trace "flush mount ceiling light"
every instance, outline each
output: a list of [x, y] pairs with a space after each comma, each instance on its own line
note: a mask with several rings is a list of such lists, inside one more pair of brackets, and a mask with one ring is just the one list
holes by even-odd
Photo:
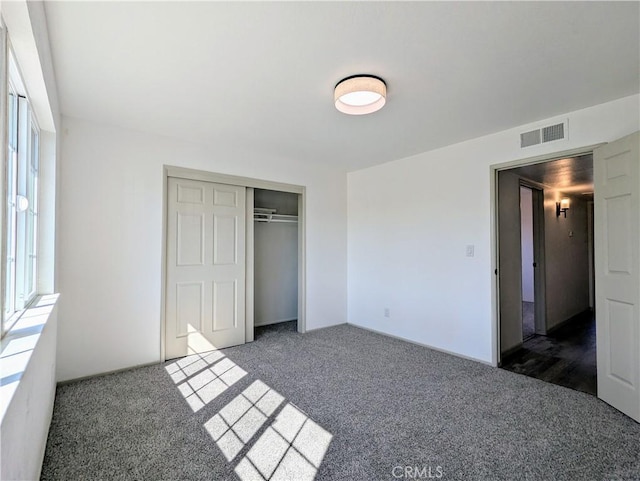
[[386, 99], [386, 85], [384, 81], [377, 77], [369, 75], [356, 75], [342, 80], [335, 86], [334, 95], [335, 107], [341, 112], [351, 115], [359, 115], [372, 113], [378, 111], [385, 105]]

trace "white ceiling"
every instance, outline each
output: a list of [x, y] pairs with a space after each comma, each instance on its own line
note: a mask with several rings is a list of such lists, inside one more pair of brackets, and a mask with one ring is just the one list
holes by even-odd
[[[246, 149], [307, 161], [330, 163], [352, 171], [637, 93], [640, 88], [640, 3], [586, 2], [300, 2], [266, 3], [223, 2], [48, 2], [46, 10], [62, 111], [68, 115], [208, 144], [240, 145]], [[388, 85], [388, 103], [379, 113], [354, 117], [339, 113], [333, 106], [333, 87], [340, 79], [361, 72], [383, 77]]]

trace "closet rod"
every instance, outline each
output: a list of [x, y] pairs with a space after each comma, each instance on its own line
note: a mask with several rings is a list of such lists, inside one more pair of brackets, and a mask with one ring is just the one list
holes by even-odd
[[299, 222], [296, 220], [274, 219], [268, 220], [270, 219], [257, 219], [257, 218], [253, 220], [256, 222], [275, 223], [293, 223], [297, 224]]

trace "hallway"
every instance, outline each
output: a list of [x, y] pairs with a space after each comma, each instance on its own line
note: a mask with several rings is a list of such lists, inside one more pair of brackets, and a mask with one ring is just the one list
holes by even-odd
[[596, 363], [596, 334], [594, 313], [590, 310], [576, 316], [564, 325], [547, 336], [536, 335], [524, 341], [522, 348], [503, 359], [501, 367], [510, 371], [591, 394], [596, 396], [597, 390]]

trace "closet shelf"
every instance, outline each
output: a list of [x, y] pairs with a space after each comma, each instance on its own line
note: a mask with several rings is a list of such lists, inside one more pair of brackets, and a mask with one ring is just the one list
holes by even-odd
[[254, 221], [258, 222], [279, 223], [298, 223], [298, 216], [294, 215], [277, 214], [276, 209], [256, 208], [254, 210]]

